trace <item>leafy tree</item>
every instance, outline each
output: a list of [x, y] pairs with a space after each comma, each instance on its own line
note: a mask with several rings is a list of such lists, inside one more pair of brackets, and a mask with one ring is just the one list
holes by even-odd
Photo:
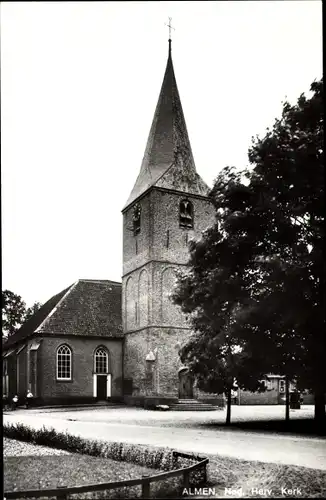
[[26, 311], [24, 321], [26, 321], [31, 317], [41, 308], [42, 304], [38, 302], [35, 302], [32, 306], [26, 309]]
[[3, 332], [3, 336], [6, 337], [13, 335], [22, 324], [23, 323], [26, 310], [26, 305], [21, 296], [18, 295], [8, 290], [4, 290], [2, 293], [2, 316]]
[[21, 296], [14, 293], [8, 290], [4, 290], [2, 293], [2, 338], [5, 339], [14, 334], [22, 325], [25, 321], [31, 317], [34, 312], [39, 309], [41, 305], [37, 302], [31, 307], [26, 309], [26, 304], [23, 300]]
[[[197, 387], [205, 392], [219, 394], [225, 393], [227, 403], [226, 424], [231, 423], [231, 411], [232, 391], [237, 389], [239, 385], [238, 379], [242, 381], [242, 386], [244, 378], [242, 372], [245, 365], [245, 355], [237, 345], [232, 344], [232, 340], [226, 333], [215, 336], [198, 332], [189, 339], [185, 346], [181, 349], [180, 353], [182, 361], [188, 366], [191, 373], [196, 377]], [[257, 382], [258, 373], [254, 376], [254, 372], [246, 372], [246, 386], [254, 390], [263, 390], [263, 386], [261, 382]], [[197, 355], [200, 350], [200, 356]]]
[[[237, 253], [238, 236], [231, 234], [227, 227], [229, 220], [234, 214], [234, 210], [227, 206], [227, 199], [241, 181], [241, 173], [235, 173], [233, 169], [227, 167], [219, 175], [215, 184], [216, 189], [211, 196], [217, 215], [215, 224], [204, 232], [200, 241], [190, 243], [190, 259], [187, 271], [179, 273], [178, 285], [173, 296], [174, 302], [182, 307], [183, 312], [189, 315], [195, 332], [180, 352], [181, 359], [196, 377], [198, 387], [205, 392], [225, 393], [227, 401], [226, 424], [230, 423], [231, 415], [231, 393], [236, 378], [239, 388], [255, 391], [264, 389], [260, 381], [266, 373], [266, 353], [258, 356], [259, 350], [256, 343], [251, 351], [246, 340], [236, 328], [242, 313], [242, 305], [250, 294], [250, 288], [243, 278], [243, 262], [239, 259], [242, 254]], [[252, 281], [257, 278], [253, 276]]]
[[[231, 369], [241, 388], [251, 389], [265, 373], [273, 372], [285, 375], [289, 381], [295, 378], [300, 385], [313, 390], [315, 394], [315, 417], [318, 422], [323, 421], [325, 409], [326, 375], [323, 366], [325, 360], [324, 323], [322, 292], [322, 279], [324, 267], [321, 244], [323, 239], [324, 207], [323, 168], [323, 80], [311, 84], [312, 97], [308, 100], [303, 94], [294, 106], [284, 102], [282, 117], [263, 138], [255, 138], [249, 151], [249, 159], [253, 168], [239, 173], [227, 166], [219, 175], [209, 196], [216, 210], [216, 223], [204, 232], [201, 240], [190, 244], [189, 270], [180, 280], [173, 299], [186, 313], [190, 313], [194, 330], [201, 333], [201, 342], [190, 351], [186, 345], [180, 354], [190, 362], [197, 359], [196, 368], [203, 378], [212, 352], [211, 343], [226, 346], [223, 339], [227, 330], [229, 341], [241, 347], [241, 363]], [[222, 363], [223, 355], [217, 350], [217, 357]]]
[[[323, 79], [310, 85], [312, 94], [310, 98], [301, 95], [296, 105], [292, 106], [284, 102], [282, 118], [276, 121], [272, 131], [267, 133], [263, 139], [255, 139], [249, 153], [249, 158], [254, 167], [251, 177], [251, 185], [264, 199], [264, 220], [266, 225], [259, 236], [259, 241], [264, 249], [266, 276], [264, 283], [267, 290], [264, 299], [270, 303], [274, 318], [272, 325], [261, 301], [256, 309], [256, 317], [263, 325], [263, 332], [273, 328], [274, 345], [283, 354], [277, 358], [276, 367], [291, 379], [296, 375], [299, 386], [311, 389], [315, 395], [315, 417], [320, 424], [324, 421], [325, 413], [326, 372], [324, 366], [326, 352], [325, 345], [325, 320], [323, 302], [324, 276], [325, 265], [322, 254], [322, 246], [324, 235], [324, 215], [325, 209], [324, 186], [324, 153], [323, 148], [324, 134], [323, 91]], [[247, 318], [251, 324], [252, 315]]]

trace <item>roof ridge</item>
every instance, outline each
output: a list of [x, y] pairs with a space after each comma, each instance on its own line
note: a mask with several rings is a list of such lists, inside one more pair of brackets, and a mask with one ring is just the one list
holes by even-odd
[[100, 279], [94, 279], [82, 278], [84, 279], [80, 279], [77, 281], [84, 282], [95, 282], [103, 284], [107, 283], [111, 284], [115, 284], [119, 285], [123, 284], [121, 282], [113, 281], [114, 280]]
[[58, 309], [66, 298], [77, 285], [79, 281], [78, 279], [76, 282], [72, 284], [64, 295], [53, 308], [50, 312], [46, 317], [39, 325], [35, 330], [35, 332], [37, 332], [41, 330], [41, 328], [47, 321]]
[[101, 337], [122, 337], [121, 300], [121, 283], [101, 280], [84, 282], [80, 279], [49, 299], [13, 336], [14, 338], [9, 337], [8, 344], [2, 347], [7, 350], [19, 343], [26, 342], [26, 338], [34, 338], [44, 335], [75, 335], [79, 336], [94, 335]]
[[154, 187], [168, 171], [169, 172], [170, 169], [175, 165], [175, 161], [173, 161], [169, 167], [157, 178], [153, 185]]

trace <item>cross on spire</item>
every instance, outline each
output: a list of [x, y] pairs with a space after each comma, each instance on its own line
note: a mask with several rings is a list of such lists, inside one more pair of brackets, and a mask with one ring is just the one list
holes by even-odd
[[171, 17], [167, 18], [169, 19], [169, 22], [164, 24], [167, 26], [168, 26], [169, 30], [169, 42], [171, 39], [171, 31], [172, 29], [175, 30], [174, 26], [173, 28], [171, 24], [172, 19]]

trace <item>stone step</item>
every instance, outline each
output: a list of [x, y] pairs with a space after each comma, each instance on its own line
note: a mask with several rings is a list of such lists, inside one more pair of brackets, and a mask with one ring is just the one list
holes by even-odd
[[182, 403], [193, 404], [201, 403], [201, 401], [195, 400], [186, 400], [180, 399], [179, 398], [178, 403]]
[[179, 403], [172, 403], [172, 405], [179, 405], [196, 406], [216, 406], [210, 403], [203, 403], [199, 402], [189, 403], [177, 402]]
[[214, 411], [220, 409], [216, 406], [212, 404], [203, 402], [199, 400], [193, 399], [179, 399], [178, 402], [170, 405], [169, 404], [170, 410], [177, 411]]
[[214, 405], [202, 405], [190, 404], [192, 405], [184, 404], [176, 404], [174, 405], [169, 405], [170, 407], [175, 406], [179, 407], [196, 408], [210, 407], [214, 407]]
[[213, 404], [211, 403], [206, 401], [206, 402], [201, 400], [195, 399], [178, 399], [178, 403], [182, 403], [197, 404]]
[[40, 407], [35, 406], [34, 409], [47, 409], [72, 409], [70, 410], [76, 409], [99, 408], [118, 408], [126, 406], [122, 403], [116, 403], [110, 402], [100, 401], [98, 402], [86, 404], [76, 404], [72, 403], [69, 405], [56, 405], [38, 406]]
[[191, 403], [187, 403], [178, 401], [180, 402], [175, 404], [169, 405], [170, 409], [176, 411], [211, 411], [216, 410], [219, 408], [218, 407], [208, 403], [202, 403], [198, 401], [191, 401]]
[[170, 410], [173, 411], [214, 411], [218, 409], [218, 408], [213, 406], [209, 407], [203, 407], [201, 406], [199, 407], [191, 405], [187, 406], [186, 405], [182, 406], [180, 405], [176, 405], [174, 406], [170, 406]]

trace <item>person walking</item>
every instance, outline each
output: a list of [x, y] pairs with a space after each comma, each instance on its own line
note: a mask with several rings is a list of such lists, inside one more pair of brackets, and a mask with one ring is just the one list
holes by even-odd
[[12, 410], [16, 410], [18, 401], [18, 397], [16, 394], [12, 399]]
[[26, 408], [29, 408], [31, 405], [33, 399], [33, 395], [31, 391], [29, 390], [27, 391], [26, 400]]

